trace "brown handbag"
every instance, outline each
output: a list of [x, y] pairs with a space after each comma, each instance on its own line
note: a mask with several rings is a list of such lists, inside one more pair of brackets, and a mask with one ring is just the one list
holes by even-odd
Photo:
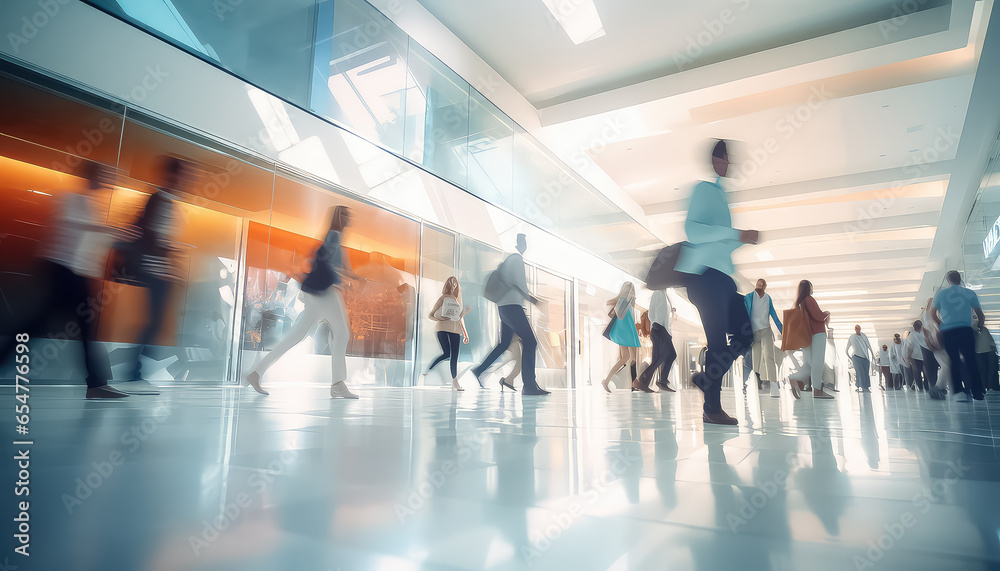
[[783, 325], [781, 350], [785, 351], [802, 349], [811, 345], [812, 337], [807, 314], [805, 307], [784, 310], [783, 315]]

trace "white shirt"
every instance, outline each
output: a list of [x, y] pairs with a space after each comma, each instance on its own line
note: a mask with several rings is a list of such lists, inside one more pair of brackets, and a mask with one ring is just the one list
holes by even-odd
[[903, 346], [904, 341], [900, 344], [892, 343], [889, 350], [890, 362], [889, 364], [891, 373], [895, 374], [899, 374], [902, 372], [903, 354]]
[[671, 307], [664, 290], [655, 290], [652, 294], [648, 311], [648, 317], [651, 323], [657, 323], [664, 327], [669, 334], [670, 330]]
[[851, 335], [848, 341], [848, 354], [850, 355], [853, 348], [853, 355], [865, 359], [870, 359], [870, 356], [873, 352], [868, 339], [864, 333], [858, 334], [856, 333]]
[[751, 324], [754, 331], [760, 331], [765, 329], [769, 329], [770, 309], [771, 301], [769, 294], [765, 293], [762, 298], [754, 291], [752, 294]]
[[525, 265], [521, 255], [517, 253], [508, 256], [501, 264], [498, 269], [500, 273], [502, 280], [508, 287], [506, 293], [495, 303], [499, 307], [510, 305], [523, 306], [526, 299], [522, 291], [528, 293], [528, 288], [526, 281]]
[[886, 366], [886, 367], [890, 366], [890, 361], [889, 352], [886, 350], [880, 349], [879, 362], [879, 366]]
[[108, 240], [106, 234], [93, 231], [102, 223], [98, 220], [99, 202], [91, 193], [70, 193], [63, 197], [56, 207], [56, 216], [52, 225], [52, 238], [43, 258], [59, 264], [82, 276], [95, 278], [101, 276], [104, 262], [107, 254]]
[[[908, 339], [912, 342], [916, 343], [919, 348], [927, 349], [926, 341], [924, 335], [923, 331], [918, 332], [913, 330], [909, 335]], [[918, 349], [915, 354], [919, 356], [921, 353]]]

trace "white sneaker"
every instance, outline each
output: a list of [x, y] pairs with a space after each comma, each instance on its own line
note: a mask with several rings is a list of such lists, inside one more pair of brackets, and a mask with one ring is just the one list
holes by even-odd
[[965, 391], [961, 392], [957, 392], [953, 397], [954, 402], [960, 402], [965, 403], [970, 401], [969, 395]]
[[343, 381], [335, 383], [331, 386], [330, 393], [331, 398], [352, 399], [359, 399], [358, 395], [351, 392]]

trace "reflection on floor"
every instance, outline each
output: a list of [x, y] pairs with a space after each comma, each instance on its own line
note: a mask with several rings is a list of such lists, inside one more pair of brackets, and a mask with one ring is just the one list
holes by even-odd
[[[724, 393], [724, 405], [741, 421], [740, 428], [702, 427], [699, 392], [688, 390], [672, 395], [619, 392], [606, 396], [598, 388], [556, 391], [546, 400], [472, 389], [460, 394], [442, 389], [359, 389], [360, 401], [330, 401], [325, 386], [273, 384], [270, 398], [239, 388], [166, 388], [159, 397], [133, 397], [121, 402], [87, 402], [80, 387], [40, 387], [31, 394], [31, 561], [9, 557], [24, 569], [126, 570], [231, 569], [247, 570], [672, 569], [987, 569], [1000, 567], [1000, 471], [991, 414], [1000, 411], [1000, 394], [974, 404], [941, 403], [911, 392], [839, 393], [835, 401], [792, 400]], [[0, 430], [13, 435], [12, 414], [0, 418]], [[14, 513], [13, 493], [4, 494], [5, 514]]]

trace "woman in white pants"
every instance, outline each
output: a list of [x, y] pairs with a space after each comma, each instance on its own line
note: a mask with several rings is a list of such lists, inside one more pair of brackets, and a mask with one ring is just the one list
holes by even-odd
[[345, 206], [337, 206], [333, 213], [329, 230], [323, 243], [317, 251], [313, 268], [302, 284], [302, 297], [305, 307], [288, 333], [271, 352], [267, 354], [247, 376], [247, 383], [261, 394], [269, 394], [260, 385], [261, 379], [269, 367], [305, 338], [314, 325], [323, 321], [327, 324], [330, 334], [329, 342], [332, 359], [332, 382], [330, 393], [331, 398], [358, 399], [357, 395], [350, 392], [345, 382], [347, 377], [346, 354], [350, 333], [346, 308], [340, 290], [344, 277], [363, 282], [363, 278], [353, 272], [341, 245], [341, 235], [350, 223], [350, 209]]
[[807, 379], [811, 379], [814, 399], [832, 399], [833, 397], [822, 390], [825, 367], [825, 356], [827, 348], [827, 333], [826, 324], [829, 320], [830, 313], [821, 310], [812, 295], [812, 284], [807, 280], [802, 280], [799, 285], [795, 309], [801, 309], [806, 313], [808, 326], [812, 335], [810, 346], [803, 349], [804, 366], [789, 378], [791, 382], [803, 382]]

